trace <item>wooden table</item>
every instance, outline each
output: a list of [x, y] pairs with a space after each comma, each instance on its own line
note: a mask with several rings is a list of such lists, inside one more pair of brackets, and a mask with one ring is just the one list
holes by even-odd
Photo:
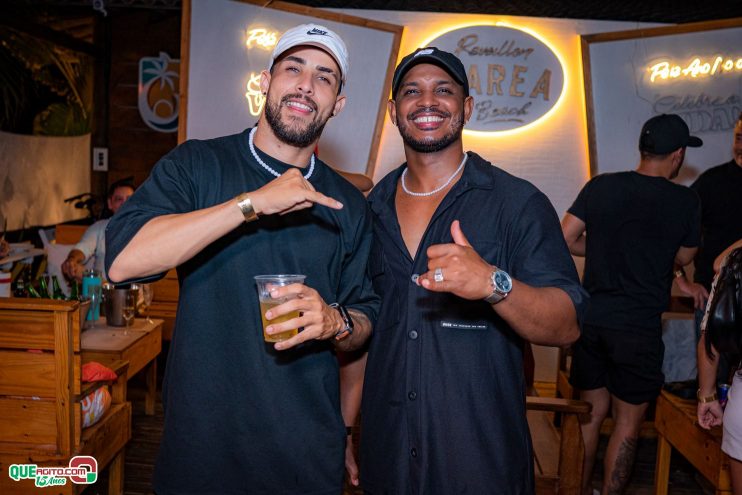
[[149, 322], [145, 319], [135, 319], [133, 325], [129, 327], [107, 326], [104, 316], [96, 322], [95, 328], [86, 330], [81, 333], [82, 364], [93, 360], [105, 365], [121, 360], [129, 361], [128, 380], [145, 367], [147, 391], [145, 398], [145, 411], [147, 415], [153, 415], [156, 397], [157, 357], [161, 351], [162, 333], [163, 320], [156, 319]]
[[673, 447], [690, 462], [698, 471], [714, 485], [717, 495], [732, 494], [729, 461], [728, 456], [721, 451], [721, 441], [722, 431], [721, 427], [715, 427], [710, 430], [702, 429], [697, 423], [697, 404], [695, 400], [686, 400], [662, 390], [656, 406], [655, 423], [658, 435], [658, 444], [655, 479], [655, 493], [659, 495], [667, 495], [671, 454]]

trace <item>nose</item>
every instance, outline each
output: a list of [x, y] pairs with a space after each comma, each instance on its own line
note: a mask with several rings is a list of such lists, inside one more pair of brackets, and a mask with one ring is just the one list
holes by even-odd
[[417, 101], [417, 106], [422, 107], [437, 107], [438, 105], [437, 99], [435, 97], [435, 91], [422, 91], [421, 97]]
[[302, 74], [302, 75], [297, 82], [297, 89], [300, 93], [308, 95], [313, 94], [313, 89], [314, 79], [312, 75], [307, 71]]

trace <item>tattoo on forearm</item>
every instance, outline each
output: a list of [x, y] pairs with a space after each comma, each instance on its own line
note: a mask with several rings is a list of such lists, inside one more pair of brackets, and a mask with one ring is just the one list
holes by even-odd
[[636, 438], [626, 438], [619, 448], [611, 478], [608, 485], [608, 495], [619, 495], [623, 493], [630, 476], [634, 461], [638, 442]]

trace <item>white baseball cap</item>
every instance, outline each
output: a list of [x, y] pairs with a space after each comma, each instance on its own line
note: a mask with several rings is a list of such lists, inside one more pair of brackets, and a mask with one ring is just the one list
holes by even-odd
[[302, 24], [286, 31], [278, 41], [272, 54], [269, 67], [270, 70], [278, 57], [291, 48], [302, 45], [316, 46], [328, 52], [338, 64], [342, 83], [346, 82], [349, 66], [349, 60], [347, 48], [342, 39], [334, 32], [323, 26], [316, 24]]

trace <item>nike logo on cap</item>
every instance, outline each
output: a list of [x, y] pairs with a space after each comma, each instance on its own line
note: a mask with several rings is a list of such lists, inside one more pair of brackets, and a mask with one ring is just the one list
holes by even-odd
[[312, 29], [305, 34], [312, 35], [327, 35], [327, 31], [324, 31], [317, 28], [314, 28]]

